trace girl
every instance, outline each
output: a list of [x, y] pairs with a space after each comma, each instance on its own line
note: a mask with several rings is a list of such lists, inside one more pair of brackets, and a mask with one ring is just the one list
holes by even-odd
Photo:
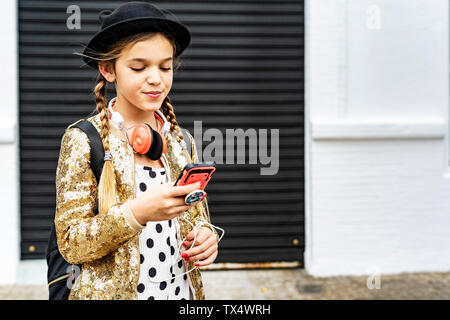
[[[81, 129], [68, 127], [62, 139], [56, 175], [56, 187], [57, 191], [55, 223], [59, 251], [70, 264], [82, 264], [81, 272], [72, 287], [69, 299], [204, 299], [204, 292], [198, 267], [213, 264], [218, 252], [218, 235], [211, 224], [206, 200], [193, 205], [187, 205], [184, 201], [185, 195], [199, 188], [199, 184], [172, 186], [186, 163], [198, 161], [194, 138], [188, 133], [192, 148], [192, 160], [188, 153], [168, 95], [172, 85], [173, 68], [178, 66], [178, 57], [190, 42], [190, 33], [183, 25], [167, 18], [161, 10], [146, 2], [129, 2], [112, 11], [100, 12], [101, 30], [91, 40], [82, 55], [85, 63], [99, 71], [94, 91], [98, 114], [88, 118], [100, 134], [105, 150], [105, 162], [98, 186], [90, 165], [90, 149], [88, 137]], [[160, 134], [162, 145], [153, 160], [135, 150], [140, 145], [129, 145], [132, 128], [145, 123]], [[107, 81], [115, 84], [117, 96], [108, 103], [105, 98]], [[98, 215], [93, 214], [98, 207]]]

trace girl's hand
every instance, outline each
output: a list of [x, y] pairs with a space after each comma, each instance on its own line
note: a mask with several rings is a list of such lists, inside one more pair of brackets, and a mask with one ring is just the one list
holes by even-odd
[[131, 200], [131, 207], [136, 219], [141, 225], [145, 225], [147, 221], [155, 221], [170, 220], [174, 218], [192, 207], [192, 205], [186, 205], [185, 200], [185, 196], [189, 193], [200, 188], [201, 184], [199, 182], [181, 186], [174, 186], [168, 183], [158, 185], [149, 189], [136, 198]]
[[[187, 261], [196, 261], [195, 266], [206, 266], [214, 262], [218, 254], [218, 240], [212, 230], [206, 227], [200, 227], [197, 231], [197, 235], [196, 240], [194, 245], [191, 249], [187, 249], [181, 253], [182, 257]], [[185, 248], [190, 248], [194, 239], [194, 229], [186, 235], [186, 239], [183, 243]]]

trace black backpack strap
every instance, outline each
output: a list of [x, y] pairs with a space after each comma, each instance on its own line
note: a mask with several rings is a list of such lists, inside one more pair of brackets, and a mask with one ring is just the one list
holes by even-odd
[[96, 178], [98, 183], [100, 180], [100, 176], [103, 168], [105, 151], [104, 152], [104, 147], [99, 134], [97, 130], [92, 123], [84, 119], [82, 119], [69, 126], [68, 128], [76, 127], [80, 129], [87, 134], [90, 142], [91, 167]]
[[[62, 256], [58, 248], [55, 225], [53, 219], [50, 235], [47, 246], [46, 253], [46, 259], [48, 267], [47, 276], [47, 281], [49, 288], [49, 300], [67, 300], [71, 289], [66, 285], [67, 279], [70, 275], [68, 272], [70, 265]], [[104, 160], [104, 147], [97, 129], [88, 121], [84, 119], [80, 119], [80, 120], [68, 126], [66, 130], [67, 130], [73, 127], [77, 127], [87, 134], [89, 140], [90, 148], [91, 162], [90, 164], [98, 183], [100, 179], [101, 171], [103, 167]], [[97, 208], [93, 214], [98, 214], [98, 210]], [[83, 265], [78, 264], [79, 271]]]

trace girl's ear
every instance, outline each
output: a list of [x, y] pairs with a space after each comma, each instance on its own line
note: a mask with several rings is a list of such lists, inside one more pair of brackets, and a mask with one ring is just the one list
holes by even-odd
[[99, 61], [98, 64], [99, 71], [108, 82], [114, 82], [115, 80], [115, 74], [113, 69], [111, 63], [110, 63]]

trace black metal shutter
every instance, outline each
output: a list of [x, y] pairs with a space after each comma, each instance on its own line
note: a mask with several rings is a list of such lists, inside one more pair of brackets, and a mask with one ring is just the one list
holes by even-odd
[[[303, 93], [304, 73], [304, 6], [303, 1], [267, 1], [263, 0], [243, 1], [167, 1], [151, 1], [157, 5], [172, 12], [191, 29], [193, 40], [191, 46], [182, 56], [182, 68], [175, 74], [173, 87], [170, 95], [180, 124], [194, 134], [193, 121], [202, 121], [203, 133], [210, 128], [220, 129], [225, 137], [225, 129], [268, 129], [270, 142], [270, 129], [280, 129], [279, 173], [271, 176], [260, 175], [261, 164], [247, 164], [236, 164], [236, 145], [234, 164], [219, 164], [211, 183], [207, 188], [212, 221], [226, 230], [226, 234], [220, 245], [218, 262], [254, 262], [297, 261], [303, 265], [304, 237], [304, 97]], [[89, 116], [95, 107], [92, 91], [95, 73], [82, 65], [81, 58], [71, 53], [83, 51], [79, 43], [85, 43], [99, 29], [98, 12], [103, 9], [114, 9], [124, 1], [51, 1], [19, 0], [20, 143], [21, 178], [21, 259], [43, 258], [51, 221], [55, 207], [55, 174], [61, 138], [66, 126], [80, 118]], [[67, 6], [77, 4], [81, 11], [81, 30], [68, 30], [66, 26]], [[114, 96], [114, 87], [108, 87], [108, 99]]]

